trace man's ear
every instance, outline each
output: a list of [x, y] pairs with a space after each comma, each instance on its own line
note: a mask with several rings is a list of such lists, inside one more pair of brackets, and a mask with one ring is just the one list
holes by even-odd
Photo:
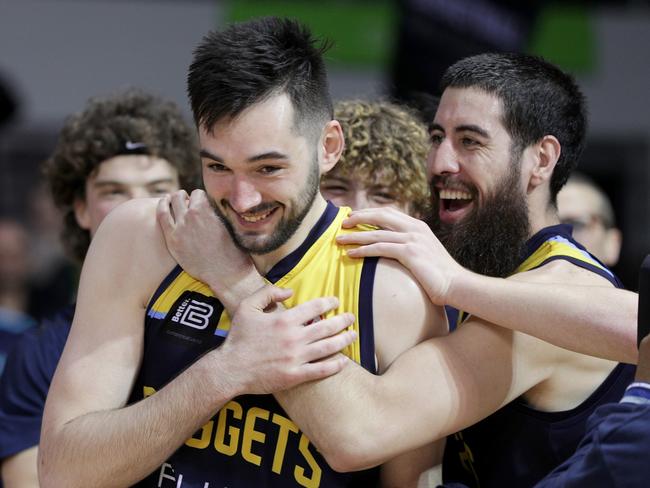
[[533, 147], [534, 164], [531, 171], [529, 182], [529, 187], [536, 187], [545, 182], [549, 182], [561, 153], [561, 145], [555, 136], [550, 135], [546, 135], [537, 143]]
[[341, 126], [339, 122], [335, 120], [331, 120], [326, 125], [323, 131], [321, 141], [321, 146], [323, 157], [320, 165], [321, 173], [322, 174], [326, 173], [332, 169], [339, 160], [344, 149], [344, 138]]
[[88, 213], [87, 203], [86, 203], [85, 199], [75, 198], [73, 205], [73, 209], [76, 221], [81, 228], [85, 230], [90, 230], [90, 217]]

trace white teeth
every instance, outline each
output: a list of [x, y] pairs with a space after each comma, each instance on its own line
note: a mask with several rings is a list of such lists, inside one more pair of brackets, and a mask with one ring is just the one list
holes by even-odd
[[252, 215], [240, 215], [242, 219], [246, 221], [247, 222], [254, 223], [258, 221], [262, 220], [269, 216], [271, 213], [271, 211], [268, 212], [264, 214]]
[[469, 192], [460, 190], [448, 189], [440, 189], [439, 194], [439, 199], [462, 200], [471, 200], [472, 196]]

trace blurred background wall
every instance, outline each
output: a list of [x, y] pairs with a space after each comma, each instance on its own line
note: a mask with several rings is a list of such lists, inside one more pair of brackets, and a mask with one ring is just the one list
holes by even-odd
[[38, 166], [51, 150], [65, 115], [81, 109], [87, 98], [127, 86], [143, 87], [186, 106], [185, 78], [193, 47], [205, 32], [228, 22], [262, 14], [292, 15], [306, 21], [318, 33], [336, 41], [328, 56], [334, 98], [389, 96], [418, 102], [421, 92], [436, 93], [438, 76], [447, 65], [460, 57], [482, 51], [520, 50], [543, 55], [576, 75], [587, 96], [590, 108], [589, 144], [579, 167], [594, 178], [611, 196], [624, 237], [622, 257], [616, 269], [629, 288], [636, 288], [636, 271], [644, 255], [650, 251], [650, 197], [646, 194], [650, 181], [650, 55], [650, 1], [532, 2], [473, 0], [349, 0], [342, 1], [277, 0], [0, 0], [0, 111], [5, 115], [0, 121], [0, 214], [14, 216], [32, 227], [53, 226], [55, 217], [42, 207]]

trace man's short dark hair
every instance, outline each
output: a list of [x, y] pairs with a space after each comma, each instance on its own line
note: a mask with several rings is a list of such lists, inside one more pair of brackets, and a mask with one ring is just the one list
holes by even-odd
[[56, 205], [63, 212], [64, 224], [62, 239], [67, 252], [74, 258], [80, 261], [84, 259], [90, 242], [90, 232], [79, 227], [75, 217], [73, 204], [76, 199], [85, 199], [86, 182], [98, 169], [101, 163], [115, 156], [126, 154], [145, 154], [165, 160], [178, 171], [180, 187], [189, 191], [200, 186], [200, 162], [195, 130], [184, 118], [178, 106], [172, 102], [157, 97], [138, 89], [131, 88], [111, 96], [90, 98], [83, 110], [68, 117], [60, 133], [56, 148], [44, 164], [43, 171]]
[[188, 76], [188, 93], [196, 124], [210, 130], [219, 120], [233, 118], [249, 107], [274, 95], [287, 93], [295, 109], [294, 128], [300, 127], [300, 133], [305, 134], [304, 129], [310, 130], [312, 134], [334, 116], [323, 56], [329, 43], [316, 40], [307, 28], [294, 20], [271, 17], [265, 17], [246, 22], [234, 24], [222, 31], [208, 33], [196, 48]]
[[539, 57], [515, 53], [488, 53], [465, 58], [448, 68], [441, 81], [441, 90], [448, 88], [478, 88], [499, 98], [502, 103], [503, 123], [513, 140], [515, 150], [520, 151], [548, 135], [556, 136], [561, 146], [561, 153], [550, 182], [551, 203], [555, 204], [557, 194], [577, 164], [583, 149], [587, 123], [585, 98], [571, 76]]

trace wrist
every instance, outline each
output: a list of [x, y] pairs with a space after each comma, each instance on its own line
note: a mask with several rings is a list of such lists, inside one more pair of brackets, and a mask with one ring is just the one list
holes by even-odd
[[246, 393], [246, 385], [241, 382], [236, 371], [238, 359], [233, 358], [229, 348], [225, 344], [209, 352], [200, 359], [196, 364], [203, 369], [202, 373], [204, 377], [209, 378], [208, 390], [214, 395], [212, 402], [216, 408], [220, 408], [225, 403], [233, 398]]
[[232, 317], [240, 302], [251, 295], [261, 288], [266, 285], [264, 278], [254, 269], [246, 275], [231, 282], [227, 282], [221, 281], [213, 283], [208, 283], [212, 290], [222, 303], [230, 316]]
[[480, 281], [483, 277], [465, 268], [459, 267], [459, 270], [452, 276], [449, 279], [447, 290], [445, 294], [442, 298], [444, 304], [450, 305], [458, 309], [467, 311], [472, 305], [472, 299], [476, 297], [476, 294], [480, 292], [481, 286]]

